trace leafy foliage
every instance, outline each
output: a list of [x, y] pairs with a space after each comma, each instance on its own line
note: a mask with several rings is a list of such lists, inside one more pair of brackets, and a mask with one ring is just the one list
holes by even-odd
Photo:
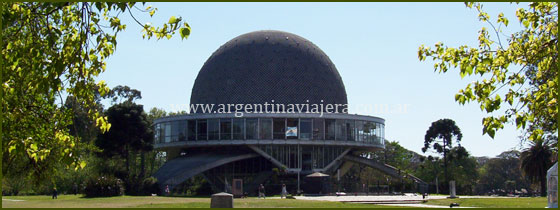
[[113, 128], [100, 136], [97, 140], [96, 145], [103, 150], [103, 154], [107, 157], [112, 157], [120, 154], [121, 156], [129, 151], [150, 151], [153, 147], [153, 132], [151, 127], [151, 123], [148, 119], [146, 114], [143, 110], [143, 106], [129, 102], [126, 102], [112, 106], [107, 110], [106, 114]]
[[[433, 122], [429, 129], [427, 131], [425, 136], [424, 147], [421, 149], [424, 153], [432, 147], [437, 153], [443, 154], [444, 171], [444, 175], [446, 183], [450, 180], [447, 172], [448, 156], [447, 154], [450, 152], [453, 147], [453, 138], [458, 143], [460, 148], [460, 142], [462, 138], [462, 134], [460, 128], [456, 125], [454, 121], [450, 119], [440, 119], [440, 120]], [[461, 157], [466, 151], [461, 150], [457, 151], [457, 156]]]
[[119, 196], [124, 194], [124, 189], [123, 184], [121, 180], [113, 176], [102, 176], [98, 177], [93, 177], [88, 180], [86, 184], [85, 191], [85, 197], [102, 197]]
[[396, 141], [385, 141], [385, 149], [381, 151], [374, 152], [370, 154], [371, 158], [381, 163], [384, 163], [395, 167], [408, 173], [412, 172], [418, 167], [421, 162], [422, 156], [412, 151], [408, 150], [401, 145]]
[[[152, 188], [156, 187], [157, 180], [146, 180], [145, 177], [153, 172], [156, 164], [161, 165], [161, 158], [158, 151], [153, 151], [154, 135], [152, 128], [152, 118], [144, 112], [143, 106], [134, 103], [134, 99], [138, 99], [142, 96], [139, 90], [132, 89], [127, 86], [117, 86], [110, 91], [109, 98], [112, 98], [113, 102], [125, 100], [124, 102], [111, 106], [106, 112], [109, 121], [112, 125], [112, 129], [98, 137], [95, 144], [104, 151], [99, 153], [100, 157], [111, 161], [114, 164], [101, 166], [100, 169], [102, 173], [111, 174], [124, 180], [126, 195], [148, 195], [159, 191]], [[124, 163], [124, 168], [121, 164]]]
[[[477, 169], [479, 165], [474, 157], [472, 157], [464, 147], [458, 146], [450, 149], [448, 155], [447, 169], [449, 169], [449, 176], [454, 178], [452, 179], [456, 181], [457, 193], [462, 195], [473, 194], [475, 189], [475, 184], [479, 176]], [[448, 183], [441, 179], [441, 177], [445, 177], [445, 171], [441, 170], [444, 165], [444, 160], [437, 157], [430, 157], [424, 159], [423, 163], [418, 167], [414, 174], [425, 181], [430, 182], [435, 182], [436, 177], [439, 177], [438, 182], [439, 192], [448, 192]]]
[[464, 147], [458, 146], [453, 148], [452, 148], [449, 154], [449, 176], [453, 178], [456, 182], [458, 193], [465, 194], [473, 194], [475, 189], [475, 184], [479, 177], [477, 170], [479, 166], [475, 158], [470, 155]]
[[154, 121], [156, 119], [167, 116], [167, 114], [165, 110], [154, 107], [148, 112], [148, 116], [150, 120]]
[[[407, 191], [416, 190], [416, 186], [412, 180], [407, 178], [402, 180], [392, 177], [378, 170], [362, 164], [353, 164], [342, 177], [341, 180], [342, 188], [346, 188], [346, 190], [361, 192], [364, 190], [362, 184], [368, 186], [370, 192], [378, 192], [377, 184], [384, 185], [389, 185], [390, 188], [397, 191], [403, 190]], [[389, 141], [385, 140], [385, 149], [379, 151], [363, 153], [361, 155], [362, 157], [374, 160], [380, 163], [391, 165], [401, 171], [403, 175], [415, 174], [414, 173], [421, 163], [422, 156], [412, 151], [408, 150], [400, 145], [398, 141]], [[336, 175], [330, 178], [337, 183]]]
[[[483, 194], [493, 192], [491, 191], [503, 190], [510, 192], [514, 190], [530, 189], [530, 183], [524, 176], [523, 178], [520, 168], [520, 152], [515, 150], [510, 150], [502, 153], [495, 158], [491, 158], [481, 165], [478, 171], [480, 176], [476, 189], [478, 194]], [[513, 185], [506, 185], [506, 183], [512, 183]]]
[[[106, 95], [109, 90], [103, 81], [96, 82], [95, 77], [106, 70], [106, 59], [115, 51], [117, 44], [117, 34], [127, 27], [120, 22], [119, 15], [127, 12], [136, 20], [132, 12], [133, 8], [138, 9], [137, 3], [69, 2], [44, 3], [40, 2], [11, 2], [2, 4], [2, 60], [5, 68], [2, 69], [2, 152], [2, 175], [7, 176], [31, 175], [36, 182], [49, 178], [56, 169], [55, 164], [61, 163], [67, 167], [75, 169], [84, 168], [86, 164], [78, 149], [79, 135], [73, 136], [67, 129], [72, 123], [74, 114], [72, 106], [66, 107], [62, 96], [72, 96], [75, 104], [79, 104], [87, 115], [103, 133], [112, 127], [96, 107], [95, 94]], [[144, 37], [169, 38], [177, 31], [182, 38], [187, 38], [190, 33], [190, 26], [179, 18], [174, 17], [160, 27], [154, 27], [149, 24], [140, 24], [144, 29]], [[153, 16], [156, 8], [147, 8], [146, 12]], [[19, 164], [24, 165], [19, 172], [12, 170]]]
[[456, 125], [454, 121], [450, 119], [442, 119], [432, 123], [431, 127], [427, 131], [425, 137], [424, 146], [421, 151], [426, 152], [432, 147], [437, 153], [443, 153], [448, 152], [452, 148], [453, 142], [453, 136], [459, 144], [462, 138], [462, 134], [460, 128]]
[[[448, 47], [441, 43], [436, 43], [434, 48], [420, 46], [418, 56], [421, 61], [431, 57], [435, 61], [434, 70], [443, 74], [452, 68], [459, 68], [460, 77], [479, 75], [481, 79], [469, 84], [455, 95], [455, 100], [462, 105], [475, 100], [479, 105], [481, 109], [490, 115], [482, 119], [483, 133], [494, 138], [496, 131], [503, 128], [504, 123], [514, 122], [518, 129], [524, 129], [529, 135], [529, 139], [534, 140], [542, 139], [544, 134], [557, 132], [558, 102], [558, 79], [558, 2], [534, 2], [529, 4], [530, 9], [519, 8], [516, 12], [517, 18], [523, 29], [506, 37], [501, 28], [509, 26], [509, 21], [503, 13], [499, 14], [495, 23], [490, 20], [490, 16], [483, 10], [483, 5], [478, 3], [466, 3], [467, 7], [476, 9], [479, 14], [479, 20], [487, 23], [493, 28], [489, 31], [485, 26], [479, 32], [477, 48], [464, 45], [459, 47]], [[505, 113], [499, 115], [495, 114], [503, 105], [507, 106]], [[489, 34], [493, 32], [497, 35], [492, 38]]]
[[201, 175], [197, 175], [176, 186], [171, 190], [171, 194], [173, 195], [180, 196], [208, 196], [212, 194], [212, 187], [208, 181]]
[[156, 194], [160, 192], [159, 185], [157, 179], [153, 177], [149, 177], [145, 179], [144, 179], [142, 183], [142, 189], [141, 194], [143, 195], [147, 195]]
[[119, 85], [110, 90], [105, 97], [104, 95], [105, 98], [111, 98], [113, 103], [123, 103], [122, 99], [126, 99], [126, 102], [134, 102], [134, 100], [142, 98], [141, 93], [139, 90], [133, 89], [127, 86], [123, 86]]

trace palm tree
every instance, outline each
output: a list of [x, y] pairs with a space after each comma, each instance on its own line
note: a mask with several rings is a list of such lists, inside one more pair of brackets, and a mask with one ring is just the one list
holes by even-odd
[[533, 141], [531, 147], [526, 149], [522, 152], [520, 156], [521, 164], [520, 166], [525, 175], [534, 183], [540, 182], [541, 190], [541, 196], [546, 196], [546, 175], [547, 171], [552, 165], [552, 149], [548, 142], [549, 141]]

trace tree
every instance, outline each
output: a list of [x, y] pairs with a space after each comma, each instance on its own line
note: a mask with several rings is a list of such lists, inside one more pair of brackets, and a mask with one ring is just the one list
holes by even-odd
[[453, 146], [453, 138], [460, 146], [460, 142], [462, 138], [462, 134], [460, 128], [456, 125], [454, 121], [450, 119], [440, 119], [440, 120], [433, 122], [430, 127], [427, 131], [425, 137], [424, 146], [421, 151], [425, 153], [425, 152], [432, 148], [438, 153], [443, 154], [444, 170], [444, 175], [446, 183], [449, 181], [447, 170], [447, 166], [448, 162], [447, 155]]
[[532, 146], [526, 149], [522, 152], [520, 157], [521, 163], [521, 168], [526, 176], [534, 183], [540, 182], [540, 186], [541, 196], [545, 197], [547, 192], [546, 187], [546, 178], [547, 170], [553, 165], [551, 160], [552, 156], [552, 151], [548, 141], [544, 141], [538, 140], [531, 142]]
[[[489, 159], [486, 163], [482, 164], [479, 170], [480, 178], [478, 182], [477, 189], [477, 193], [488, 193], [494, 190], [502, 189], [511, 190], [529, 189], [530, 184], [526, 178], [522, 176], [521, 170], [519, 170], [520, 162], [520, 152], [515, 150], [502, 152], [501, 154], [494, 158]], [[506, 183], [514, 183], [514, 188], [507, 189]]]
[[129, 152], [133, 152], [137, 151], [142, 152], [151, 151], [153, 148], [154, 138], [151, 122], [143, 110], [143, 106], [127, 101], [110, 107], [106, 112], [108, 119], [112, 126], [112, 128], [107, 132], [99, 136], [95, 144], [102, 150], [102, 156], [107, 157], [122, 156], [126, 161], [126, 170], [130, 172], [129, 163]]
[[[436, 186], [437, 184], [437, 188], [441, 188], [443, 186], [438, 183], [441, 181], [438, 177], [443, 177], [442, 170], [441, 171], [442, 162], [439, 157], [427, 156], [429, 157], [423, 157], [420, 166], [415, 170], [414, 175], [427, 182], [433, 182]], [[440, 193], [439, 189], [436, 189], [436, 192]], [[437, 183], [436, 185], [436, 181], [437, 179]]]
[[141, 93], [139, 90], [133, 89], [127, 86], [123, 86], [119, 85], [115, 87], [110, 91], [109, 91], [105, 98], [110, 98], [112, 99], [112, 103], [120, 103], [124, 102], [121, 100], [125, 99], [128, 102], [132, 102], [137, 99], [141, 99], [142, 98]]
[[[446, 46], [441, 43], [435, 43], [435, 49], [421, 45], [417, 55], [422, 62], [429, 57], [436, 61], [434, 70], [444, 74], [451, 68], [459, 68], [459, 73], [461, 77], [478, 75], [479, 80], [469, 84], [455, 95], [455, 100], [462, 105], [475, 100], [489, 116], [482, 119], [483, 133], [494, 138], [496, 131], [502, 129], [505, 123], [514, 123], [518, 129], [523, 129], [529, 136], [530, 140], [538, 140], [547, 135], [554, 135], [558, 129], [557, 119], [558, 115], [558, 42], [557, 38], [558, 28], [558, 2], [533, 2], [528, 5], [529, 9], [520, 8], [515, 12], [522, 30], [508, 36], [503, 33], [501, 29], [509, 25], [509, 20], [500, 12], [494, 25], [480, 3], [466, 3], [467, 7], [477, 9], [479, 20], [487, 23], [493, 29], [489, 31], [485, 26], [479, 31], [478, 42], [478, 47], [471, 47], [464, 45], [456, 48]], [[504, 113], [500, 114], [496, 113], [503, 105], [507, 106]], [[495, 33], [494, 37], [490, 37], [490, 33]]]
[[154, 107], [148, 112], [148, 116], [153, 122], [156, 119], [167, 116], [167, 114], [165, 110]]
[[[408, 150], [400, 145], [398, 141], [391, 141], [385, 140], [385, 149], [380, 151], [363, 153], [360, 155], [365, 158], [371, 159], [377, 162], [390, 165], [396, 168], [404, 175], [412, 174], [420, 165], [423, 157], [415, 152]], [[360, 179], [360, 183], [375, 184], [379, 181], [387, 182], [392, 178], [387, 175], [380, 172], [367, 166], [361, 165], [353, 166], [354, 170], [349, 170], [346, 174]], [[410, 179], [406, 179], [402, 180], [405, 181], [409, 184]]]
[[412, 151], [408, 150], [400, 145], [398, 141], [389, 141], [385, 140], [385, 149], [381, 151], [374, 152], [365, 154], [366, 156], [381, 163], [384, 163], [395, 167], [408, 173], [409, 173], [415, 170], [417, 166], [421, 163], [422, 156]]
[[479, 166], [475, 158], [471, 156], [465, 148], [461, 146], [456, 146], [451, 149], [448, 154], [449, 158], [449, 162], [450, 176], [456, 181], [457, 189], [457, 194], [470, 194], [474, 193], [474, 188], [476, 184], [477, 179], [479, 178], [479, 174], [477, 170]]
[[[96, 82], [95, 77], [105, 71], [107, 58], [115, 51], [117, 44], [117, 34], [127, 27], [120, 22], [119, 15], [130, 15], [136, 20], [133, 12], [142, 11], [154, 15], [156, 8], [139, 9], [137, 3], [69, 2], [46, 3], [38, 2], [3, 2], [0, 6], [2, 18], [1, 48], [3, 65], [1, 81], [2, 85], [2, 163], [2, 172], [4, 176], [19, 176], [23, 175], [10, 170], [17, 164], [30, 165], [24, 173], [32, 175], [36, 181], [47, 179], [54, 169], [54, 163], [62, 163], [68, 167], [79, 169], [85, 167], [86, 163], [76, 152], [78, 138], [70, 134], [67, 128], [72, 124], [73, 113], [71, 108], [65, 108], [62, 96], [72, 96], [86, 110], [88, 116], [102, 132], [110, 129], [110, 124], [95, 107], [95, 89], [103, 96], [109, 91], [104, 81]], [[169, 38], [178, 31], [182, 38], [187, 38], [190, 33], [190, 26], [179, 17], [171, 17], [168, 22], [159, 27], [137, 22], [143, 29], [143, 37]]]
[[[149, 174], [153, 174], [157, 170], [165, 163], [166, 159], [164, 152], [155, 150], [150, 152], [147, 155], [149, 159], [149, 163], [150, 167], [148, 173]], [[160, 108], [153, 107], [148, 113], [148, 119], [153, 123], [156, 119], [167, 116], [167, 112], [162, 109], [158, 109]], [[155, 132], [156, 134], [157, 136], [157, 132]]]
[[[447, 155], [448, 163], [447, 167], [450, 171], [449, 176], [453, 178], [456, 182], [457, 190], [458, 194], [473, 194], [475, 184], [479, 176], [477, 169], [479, 165], [475, 157], [472, 157], [464, 147], [460, 146], [457, 146], [450, 149]], [[441, 170], [444, 160], [437, 157], [428, 156], [427, 158], [423, 158], [423, 161], [413, 174], [427, 182], [435, 181], [436, 177], [445, 177], [445, 171]], [[444, 189], [446, 190], [446, 183], [442, 184], [438, 184], [439, 190]], [[442, 180], [438, 180], [439, 183]]]
[[[153, 149], [154, 139], [154, 133], [152, 127], [152, 122], [144, 111], [142, 106], [129, 101], [127, 101], [112, 106], [105, 112], [112, 127], [109, 131], [99, 136], [95, 143], [103, 151], [98, 155], [104, 159], [114, 161], [112, 165], [105, 165], [101, 172], [107, 174], [113, 175], [123, 180], [126, 187], [126, 193], [130, 195], [136, 195], [143, 194], [143, 182], [146, 177], [146, 153], [150, 153]], [[124, 161], [124, 168], [121, 166]]]
[[[96, 122], [90, 118], [89, 118], [88, 114], [88, 110], [84, 109], [81, 104], [78, 103], [74, 96], [67, 96], [65, 103], [65, 109], [73, 111], [72, 123], [68, 127], [69, 134], [77, 138], [78, 142], [83, 142], [87, 144], [94, 141], [98, 134], [100, 130], [96, 126]], [[103, 108], [99, 102], [95, 102], [98, 104], [95, 108], [97, 111], [102, 112]]]

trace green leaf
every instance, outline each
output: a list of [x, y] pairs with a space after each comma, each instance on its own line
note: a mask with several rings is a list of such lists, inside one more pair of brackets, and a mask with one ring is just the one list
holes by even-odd
[[112, 18], [110, 22], [111, 22], [110, 25], [112, 28], [113, 28], [117, 27], [121, 25], [120, 23], [120, 19], [115, 17], [116, 18]]
[[465, 70], [468, 75], [471, 75], [473, 72], [473, 66], [471, 65], [467, 65]]
[[37, 151], [38, 148], [36, 144], [31, 144], [30, 147], [33, 151]]
[[175, 16], [171, 16], [168, 22], [170, 24], [175, 24], [180, 22], [181, 21], [181, 17], [177, 18]]
[[9, 147], [8, 152], [11, 153], [13, 153], [11, 152], [17, 148], [15, 147], [17, 146], [13, 145]]
[[190, 34], [190, 27], [186, 28], [187, 27], [183, 28], [180, 28], [179, 30], [181, 38], [184, 39], [188, 38], [188, 37]]
[[526, 29], [527, 28], [528, 28], [530, 23], [529, 22], [528, 20], [524, 20], [522, 23]]
[[492, 129], [487, 130], [487, 133], [493, 140], [495, 136], [495, 130], [491, 128]]
[[506, 95], [506, 101], [509, 103], [507, 104], [513, 105], [513, 94], [512, 92], [508, 92]]
[[118, 3], [118, 5], [116, 6], [120, 7], [118, 8], [122, 10], [120, 11], [123, 12], [125, 11], [127, 7], [126, 3]]
[[82, 169], [86, 167], [87, 163], [85, 161], [81, 161], [80, 164], [80, 168]]

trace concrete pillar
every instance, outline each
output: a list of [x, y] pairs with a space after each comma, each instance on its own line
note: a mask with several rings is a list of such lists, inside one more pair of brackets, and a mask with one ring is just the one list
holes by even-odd
[[223, 193], [217, 193], [212, 195], [211, 197], [211, 201], [210, 208], [233, 208], [233, 196], [232, 194], [221, 192]]
[[455, 181], [451, 181], [449, 182], [450, 192], [450, 197], [448, 198], [457, 198], [456, 193]]

